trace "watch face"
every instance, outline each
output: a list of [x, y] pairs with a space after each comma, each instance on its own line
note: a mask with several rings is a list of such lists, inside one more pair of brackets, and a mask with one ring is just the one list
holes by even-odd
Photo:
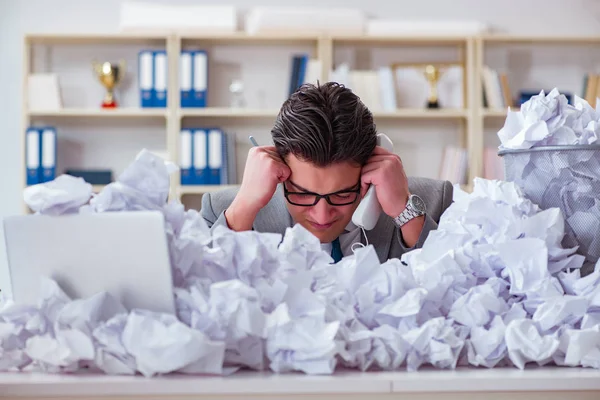
[[411, 197], [411, 201], [413, 206], [417, 211], [425, 213], [424, 212], [426, 211], [426, 207], [424, 201], [419, 197], [415, 195]]

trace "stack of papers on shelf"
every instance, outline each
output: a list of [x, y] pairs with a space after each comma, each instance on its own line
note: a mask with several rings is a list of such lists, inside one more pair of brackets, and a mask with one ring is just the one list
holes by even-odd
[[366, 25], [366, 34], [374, 36], [447, 36], [461, 36], [481, 34], [489, 31], [489, 27], [482, 23], [477, 21], [412, 21], [384, 19], [374, 19], [368, 21]]
[[361, 9], [341, 8], [289, 7], [255, 7], [246, 14], [245, 21], [245, 31], [249, 34], [272, 33], [317, 33], [358, 35], [363, 34], [366, 19]]
[[189, 6], [160, 4], [134, 1], [121, 4], [120, 23], [120, 30], [125, 31], [146, 31], [151, 30], [174, 31], [204, 31], [212, 33], [221, 32], [235, 32], [237, 28], [236, 10], [233, 6], [221, 5], [197, 5]]

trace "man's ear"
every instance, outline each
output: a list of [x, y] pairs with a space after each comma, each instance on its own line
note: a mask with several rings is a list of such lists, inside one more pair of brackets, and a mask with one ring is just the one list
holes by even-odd
[[365, 196], [367, 191], [368, 191], [370, 184], [364, 183], [361, 180], [361, 185], [360, 196], [361, 200]]

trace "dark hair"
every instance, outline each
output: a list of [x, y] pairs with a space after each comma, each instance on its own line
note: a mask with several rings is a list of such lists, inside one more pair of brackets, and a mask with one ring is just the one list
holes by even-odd
[[376, 146], [376, 129], [372, 114], [356, 94], [339, 83], [327, 82], [322, 85], [304, 84], [293, 93], [283, 104], [271, 132], [274, 144], [280, 156], [284, 157], [291, 153], [298, 158], [322, 167], [339, 162], [350, 162], [363, 166], [367, 161]]

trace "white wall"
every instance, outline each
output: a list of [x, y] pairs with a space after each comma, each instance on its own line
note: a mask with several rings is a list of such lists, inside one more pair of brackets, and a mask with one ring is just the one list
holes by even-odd
[[[117, 29], [120, 0], [87, 1], [77, 0], [0, 0], [0, 218], [21, 212], [20, 155], [22, 151], [19, 138], [21, 128], [21, 107], [22, 35], [27, 32], [86, 32], [113, 31]], [[433, 0], [425, 1], [403, 0], [303, 0], [303, 6], [357, 7], [364, 8], [373, 17], [412, 19], [472, 19], [484, 22], [508, 33], [566, 35], [600, 35], [600, 0], [506, 0], [502, 1], [484, 0]], [[565, 75], [555, 58], [557, 68], [542, 72], [543, 82], [538, 82], [538, 78], [530, 79], [531, 84], [553, 86], [558, 82], [564, 82]], [[6, 289], [8, 279], [4, 243], [0, 229], [0, 289]], [[242, 11], [253, 5], [285, 5], [282, 0], [265, 0], [261, 1], [238, 0], [228, 2], [238, 6]], [[408, 163], [416, 169], [427, 167], [433, 154], [417, 153], [413, 157], [407, 153]], [[435, 135], [427, 139], [417, 137], [406, 141], [407, 152], [422, 140], [446, 140], [443, 136]], [[541, 54], [539, 59], [551, 62], [558, 52]], [[580, 77], [576, 77], [565, 83], [576, 90]], [[214, 1], [197, 0], [181, 1], [177, 3], [214, 3]], [[298, 3], [289, 1], [289, 5], [298, 5]]]

